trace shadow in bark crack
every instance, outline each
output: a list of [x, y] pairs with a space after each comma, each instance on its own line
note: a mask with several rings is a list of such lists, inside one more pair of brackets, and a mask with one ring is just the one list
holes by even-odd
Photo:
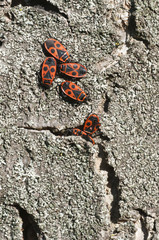
[[106, 97], [106, 100], [104, 104], [104, 111], [107, 112], [108, 112], [109, 104], [111, 100], [109, 96], [106, 94], [105, 99]]
[[108, 182], [107, 186], [111, 189], [111, 193], [113, 196], [113, 200], [111, 204], [112, 208], [111, 209], [111, 220], [113, 223], [117, 223], [120, 217], [119, 208], [119, 202], [121, 194], [121, 190], [119, 188], [119, 178], [116, 176], [114, 168], [108, 163], [108, 154], [109, 153], [105, 152], [104, 148], [100, 143], [99, 146], [99, 155], [98, 155], [102, 160], [100, 167], [100, 170], [107, 171], [108, 175]]
[[141, 226], [144, 236], [144, 240], [147, 240], [148, 238], [148, 230], [146, 226], [146, 219], [142, 217], [140, 218]]
[[145, 45], [147, 48], [149, 44], [149, 41], [145, 39], [146, 37], [144, 39], [144, 36], [141, 36], [140, 32], [138, 32], [136, 22], [136, 17], [134, 13], [135, 13], [136, 9], [135, 3], [134, 0], [131, 0], [131, 7], [129, 11], [130, 16], [128, 22], [127, 33], [135, 39], [139, 41], [142, 41]]
[[46, 239], [41, 231], [39, 227], [35, 221], [33, 216], [32, 215], [27, 213], [27, 211], [20, 207], [19, 204], [14, 204], [13, 207], [15, 207], [18, 211], [23, 223], [22, 227], [23, 235], [23, 239], [26, 240], [37, 240], [41, 239], [42, 240], [46, 240]]
[[3, 34], [0, 38], [0, 46], [1, 48], [4, 42], [5, 42], [5, 38]]
[[23, 6], [33, 6], [35, 7], [44, 9], [46, 11], [58, 13], [67, 19], [68, 19], [68, 17], [65, 13], [61, 12], [60, 11], [58, 7], [45, 0], [12, 0], [11, 8], [12, 7], [14, 7], [20, 4]]
[[137, 208], [139, 209], [134, 209], [139, 212], [140, 216], [141, 228], [144, 235], [144, 240], [147, 240], [148, 238], [148, 232], [146, 218], [147, 216], [152, 217], [149, 215], [141, 209]]

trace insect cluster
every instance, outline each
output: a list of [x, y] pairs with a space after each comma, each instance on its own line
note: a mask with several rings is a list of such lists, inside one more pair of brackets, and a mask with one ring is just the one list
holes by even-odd
[[[47, 57], [42, 64], [41, 71], [41, 82], [43, 86], [49, 87], [51, 86], [57, 72], [58, 71], [59, 73], [72, 78], [81, 78], [85, 76], [87, 72], [87, 68], [79, 63], [70, 62], [70, 57], [68, 52], [64, 46], [57, 40], [52, 38], [50, 38], [44, 42], [44, 48], [47, 53], [52, 56]], [[74, 135], [80, 136], [86, 140], [89, 141], [93, 144], [95, 144], [95, 143], [92, 137], [92, 134], [96, 132], [99, 128], [101, 124], [99, 122], [99, 117], [95, 114], [91, 114], [86, 120], [85, 122], [82, 130], [80, 129], [75, 128], [70, 131]], [[73, 82], [68, 80], [63, 82], [62, 82], [60, 86], [60, 90], [63, 97], [68, 99], [69, 100], [77, 102], [82, 102], [87, 98], [87, 94], [77, 85]]]

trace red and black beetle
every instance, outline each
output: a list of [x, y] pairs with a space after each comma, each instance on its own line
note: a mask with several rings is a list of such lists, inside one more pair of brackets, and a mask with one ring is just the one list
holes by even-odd
[[72, 129], [72, 132], [71, 132], [73, 135], [80, 136], [86, 140], [86, 141], [90, 141], [93, 144], [95, 144], [95, 142], [91, 136], [89, 135], [91, 135], [97, 131], [101, 125], [99, 122], [99, 118], [96, 114], [92, 113], [94, 114], [89, 115], [86, 120], [84, 124], [84, 126], [82, 130], [77, 128]]
[[90, 115], [86, 120], [84, 124], [83, 131], [84, 131], [88, 134], [92, 134], [96, 132], [99, 128], [101, 125], [99, 122], [99, 117], [95, 114], [94, 113]]
[[58, 60], [63, 61], [61, 62], [66, 62], [70, 57], [66, 49], [58, 40], [51, 38], [49, 39], [44, 42], [44, 46], [47, 51], [48, 52], [54, 57]]
[[71, 99], [78, 102], [83, 102], [86, 98], [87, 96], [85, 92], [78, 86], [74, 83], [70, 81], [64, 81], [66, 82], [62, 82], [61, 85], [61, 90], [64, 95], [63, 96], [69, 97]]
[[87, 71], [86, 67], [78, 63], [64, 63], [60, 64], [60, 72], [70, 77], [81, 78], [85, 76], [87, 72]]
[[54, 78], [55, 78], [56, 70], [57, 66], [56, 61], [53, 57], [49, 57], [45, 59], [42, 65], [41, 73], [42, 79], [42, 83], [45, 85], [51, 86], [49, 85], [51, 85]]
[[56, 70], [57, 66], [56, 61], [53, 57], [49, 57], [45, 59], [42, 65], [41, 70], [42, 84], [49, 86], [51, 86], [52, 83], [54, 78], [55, 78]]

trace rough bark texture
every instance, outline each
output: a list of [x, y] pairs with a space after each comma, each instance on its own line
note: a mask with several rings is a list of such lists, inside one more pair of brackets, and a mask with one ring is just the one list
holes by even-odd
[[[0, 157], [0, 239], [5, 240], [105, 240], [109, 239], [124, 240], [159, 240], [158, 181], [158, 128], [159, 105], [158, 98], [158, 63], [159, 37], [158, 30], [159, 14], [159, 2], [154, 0], [131, 0], [95, 0], [89, 1], [79, 0], [38, 0], [1, 0], [0, 5], [0, 109], [1, 114], [0, 139], [1, 152]], [[89, 93], [89, 101], [80, 105], [74, 105], [64, 101], [58, 91], [58, 86], [64, 79], [57, 75], [50, 90], [42, 88], [38, 81], [38, 75], [41, 63], [46, 59], [42, 49], [42, 44], [48, 37], [53, 37], [61, 41], [71, 55], [73, 60], [86, 66], [88, 70], [88, 75], [77, 83]], [[96, 112], [100, 118], [102, 134], [94, 138], [96, 143], [94, 146], [79, 137], [67, 136], [66, 129], [81, 126], [88, 114]]]

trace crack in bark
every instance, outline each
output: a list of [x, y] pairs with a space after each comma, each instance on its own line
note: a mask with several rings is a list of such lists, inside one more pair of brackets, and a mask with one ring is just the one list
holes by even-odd
[[142, 217], [140, 217], [141, 227], [141, 229], [144, 235], [144, 240], [147, 240], [148, 238], [148, 230], [146, 226], [146, 219]]
[[19, 204], [16, 203], [10, 206], [17, 208], [16, 209], [18, 210], [20, 218], [22, 219], [22, 223], [23, 239], [26, 240], [46, 240], [45, 236], [44, 235], [41, 231], [37, 223], [36, 223], [34, 218], [33, 215], [29, 214], [25, 209], [21, 208]]
[[112, 140], [106, 135], [104, 135], [102, 131], [100, 131], [100, 135], [99, 135], [101, 139], [102, 140], [106, 140], [108, 142]]
[[113, 89], [117, 88], [121, 89], [120, 88], [124, 90], [126, 90], [128, 89], [124, 86], [117, 83], [110, 79], [110, 83], [111, 81], [113, 83], [113, 87], [112, 85]]
[[141, 216], [145, 217], [149, 217], [154, 218], [154, 217], [147, 213], [143, 210], [139, 208], [138, 208], [134, 209], [134, 210], [138, 211]]
[[141, 209], [134, 209], [139, 212], [140, 216], [141, 229], [142, 231], [144, 236], [144, 240], [147, 240], [148, 238], [148, 232], [146, 218], [148, 216], [147, 213], [146, 213]]
[[40, 132], [41, 131], [50, 131], [50, 133], [54, 134], [56, 136], [68, 136], [69, 134], [69, 129], [59, 130], [55, 127], [46, 126], [45, 128], [44, 126], [38, 127], [22, 126], [18, 126], [19, 129], [25, 129], [27, 130]]
[[28, 147], [24, 146], [25, 148], [25, 149], [29, 155], [30, 159], [33, 160], [34, 160], [34, 157], [32, 156], [32, 152]]
[[115, 88], [120, 88], [126, 90], [126, 87], [115, 82], [113, 82], [113, 85], [114, 83], [113, 88], [117, 87]]
[[[121, 85], [116, 82], [115, 81], [116, 76], [117, 77], [121, 78], [120, 74], [117, 72], [112, 73], [114, 74], [108, 74], [108, 80], [112, 83], [111, 87], [113, 88], [113, 92], [115, 92], [115, 88], [126, 90], [127, 90], [127, 87], [123, 85]], [[108, 104], [111, 100], [110, 97], [107, 96], [107, 93], [106, 95], [106, 101], [108, 101]], [[107, 108], [106, 109], [107, 111]]]
[[7, 11], [9, 12], [4, 13], [5, 17], [7, 17], [9, 20], [14, 21], [15, 20], [15, 16], [12, 11]]
[[129, 17], [128, 24], [126, 31], [128, 35], [129, 35], [135, 39], [139, 41], [142, 41], [146, 47], [147, 49], [149, 45], [150, 44], [148, 40], [147, 40], [143, 37], [139, 35], [141, 33], [138, 33], [137, 28], [136, 22], [136, 18], [134, 14], [136, 10], [136, 8], [134, 0], [131, 0], [131, 7], [129, 11], [130, 15]]
[[[156, 230], [156, 221], [154, 216], [152, 216], [143, 210], [144, 209], [136, 208], [138, 209], [133, 209], [136, 210], [140, 215], [140, 217], [141, 229], [143, 233], [144, 239], [145, 240], [149, 239], [149, 232], [151, 233], [152, 237], [150, 238], [153, 239], [153, 235], [155, 234]], [[148, 225], [147, 218], [148, 217], [154, 219], [153, 226], [153, 227], [150, 232], [150, 229], [148, 229], [147, 223]]]
[[155, 219], [153, 229], [152, 229], [155, 233], [157, 230], [156, 225], [156, 221]]
[[[18, 126], [19, 129], [25, 129], [31, 131], [35, 131], [39, 132], [44, 131], [48, 131], [52, 134], [56, 136], [62, 137], [62, 136], [66, 137], [68, 136], [72, 136], [73, 134], [72, 135], [72, 130], [73, 128], [66, 128], [62, 130], [58, 130], [56, 127], [52, 127], [48, 126], [44, 127], [45, 126], [39, 127], [23, 126]], [[102, 141], [106, 140], [108, 143], [111, 139], [106, 135], [102, 133], [104, 132], [100, 131], [99, 132], [98, 134], [97, 132], [93, 138], [99, 136]], [[32, 155], [31, 157], [31, 152], [30, 150], [26, 148], [26, 150], [28, 153], [31, 159], [33, 159]], [[79, 128], [77, 129], [83, 130], [83, 125], [81, 125], [74, 127], [75, 128]]]
[[108, 175], [108, 182], [107, 186], [111, 189], [111, 193], [113, 197], [113, 200], [111, 204], [111, 214], [110, 218], [112, 223], [118, 223], [119, 221], [120, 215], [119, 208], [120, 210], [119, 202], [121, 194], [121, 190], [119, 188], [119, 179], [115, 172], [114, 168], [108, 162], [108, 154], [104, 149], [104, 147], [100, 144], [98, 144], [99, 148], [99, 155], [98, 155], [102, 160], [100, 167], [100, 170], [107, 171]]
[[[5, 38], [3, 34], [0, 36], [0, 46], [1, 48], [4, 43], [5, 41]], [[0, 74], [0, 76], [1, 76], [1, 75]]]
[[105, 96], [106, 99], [104, 105], [104, 112], [108, 112], [109, 106], [109, 104], [111, 101], [110, 97], [107, 95], [107, 92]]

